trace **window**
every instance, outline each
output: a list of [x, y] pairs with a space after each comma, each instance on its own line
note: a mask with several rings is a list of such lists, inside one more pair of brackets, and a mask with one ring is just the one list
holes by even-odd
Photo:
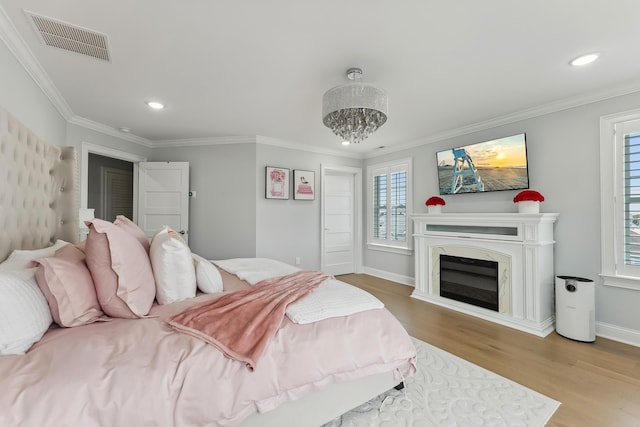
[[368, 244], [369, 248], [409, 254], [412, 247], [412, 239], [410, 231], [410, 220], [408, 216], [411, 212], [411, 193], [410, 189], [411, 177], [411, 158], [394, 162], [372, 165], [368, 169], [368, 192], [370, 199], [368, 214], [369, 221]]
[[601, 238], [602, 275], [605, 285], [636, 289], [640, 289], [640, 111], [604, 117], [601, 120]]
[[623, 230], [624, 248], [621, 258], [624, 260], [624, 266], [632, 266], [636, 267], [640, 266], [640, 120], [638, 123], [632, 122], [626, 132], [621, 132], [623, 140], [624, 154], [624, 158], [623, 162], [624, 168], [623, 194], [624, 224]]

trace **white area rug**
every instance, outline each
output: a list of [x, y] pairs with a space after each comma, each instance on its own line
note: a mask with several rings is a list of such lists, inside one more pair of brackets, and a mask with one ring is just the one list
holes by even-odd
[[328, 423], [322, 427], [344, 427], [463, 426], [544, 426], [561, 403], [422, 341], [413, 339], [418, 355], [418, 373], [405, 381], [405, 390], [399, 391], [393, 389]]

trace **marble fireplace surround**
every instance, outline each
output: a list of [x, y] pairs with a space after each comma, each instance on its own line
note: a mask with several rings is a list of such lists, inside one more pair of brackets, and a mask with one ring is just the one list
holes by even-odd
[[[484, 213], [480, 214], [445, 213], [441, 214], [418, 214], [410, 216], [414, 222], [416, 284], [412, 297], [436, 304], [540, 336], [546, 336], [554, 330], [554, 307], [553, 226], [559, 214]], [[499, 310], [495, 311], [440, 296], [440, 254], [452, 255], [498, 262]]]
[[468, 258], [496, 262], [498, 263], [498, 313], [511, 314], [511, 308], [510, 298], [511, 292], [511, 256], [484, 248], [452, 245], [448, 245], [436, 246], [431, 247], [431, 266], [433, 289], [434, 294], [440, 295], [440, 255], [448, 255]]

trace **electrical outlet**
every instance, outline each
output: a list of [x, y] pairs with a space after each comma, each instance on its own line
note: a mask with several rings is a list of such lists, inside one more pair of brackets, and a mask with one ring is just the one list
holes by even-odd
[[301, 263], [301, 259], [300, 257], [296, 257], [295, 260], [295, 265], [300, 265]]

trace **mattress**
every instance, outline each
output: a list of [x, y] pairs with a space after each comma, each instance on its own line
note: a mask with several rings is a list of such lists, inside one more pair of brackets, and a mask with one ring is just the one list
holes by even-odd
[[[163, 306], [155, 305], [146, 319], [118, 319], [72, 328], [53, 327], [23, 356], [0, 356], [0, 426], [116, 426], [120, 425], [155, 426], [234, 426], [250, 415], [273, 410], [285, 402], [299, 398], [329, 385], [392, 371], [399, 381], [415, 373], [415, 350], [404, 328], [385, 308], [377, 309], [303, 325], [295, 324], [285, 317], [279, 330], [267, 347], [255, 371], [250, 371], [243, 363], [229, 359], [213, 347], [194, 337], [176, 332], [165, 323], [168, 318], [201, 301], [219, 297], [207, 295]], [[244, 285], [235, 279], [228, 288], [240, 288]]]

